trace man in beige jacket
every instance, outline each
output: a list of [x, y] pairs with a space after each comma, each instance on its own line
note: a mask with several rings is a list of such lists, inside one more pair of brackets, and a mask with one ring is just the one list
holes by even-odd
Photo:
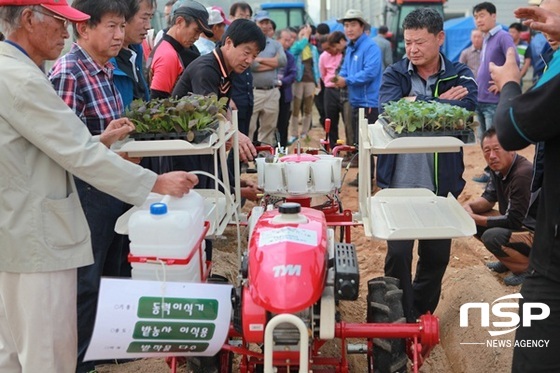
[[0, 372], [43, 372], [74, 373], [76, 361], [76, 268], [91, 264], [93, 260], [89, 229], [77, 195], [72, 174], [128, 203], [138, 205], [143, 203], [150, 191], [179, 197], [188, 192], [197, 182], [196, 176], [185, 172], [177, 172], [159, 175], [126, 161], [108, 149], [112, 143], [132, 130], [132, 124], [125, 118], [113, 121], [100, 136], [92, 137], [81, 121], [58, 96], [38, 66], [46, 60], [57, 59], [68, 36], [68, 22], [84, 21], [90, 17], [68, 6], [66, 0], [0, 0], [0, 26], [7, 39], [0, 44]]

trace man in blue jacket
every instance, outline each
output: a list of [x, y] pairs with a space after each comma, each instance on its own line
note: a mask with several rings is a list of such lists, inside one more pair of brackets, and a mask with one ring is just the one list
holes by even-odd
[[364, 108], [369, 123], [374, 123], [377, 119], [379, 102], [378, 100], [382, 74], [382, 57], [380, 49], [375, 42], [364, 33], [364, 28], [367, 23], [360, 10], [351, 9], [346, 12], [345, 17], [337, 21], [344, 25], [344, 31], [348, 41], [345, 58], [335, 84], [339, 88], [348, 87], [349, 101], [352, 107], [353, 115], [352, 121], [354, 130], [354, 139], [347, 139], [348, 143], [358, 144], [358, 108]]
[[[364, 32], [367, 22], [363, 17], [361, 10], [349, 9], [343, 18], [337, 21], [344, 25], [344, 32], [348, 42], [343, 63], [339, 74], [336, 78], [335, 87], [340, 88], [347, 87], [349, 102], [352, 108], [352, 123], [354, 139], [346, 139], [348, 144], [358, 144], [359, 129], [359, 118], [358, 113], [360, 108], [364, 108], [366, 117], [369, 123], [374, 123], [378, 117], [379, 94], [382, 72], [382, 54], [377, 44]], [[352, 186], [358, 186], [358, 178], [348, 183]], [[374, 175], [374, 161], [372, 156], [371, 167], [371, 175]]]
[[129, 13], [125, 15], [126, 23], [123, 47], [117, 56], [109, 60], [115, 67], [113, 79], [114, 83], [122, 97], [123, 103], [125, 108], [129, 107], [131, 102], [136, 99], [142, 99], [146, 101], [150, 100], [149, 89], [144, 78], [143, 69], [143, 49], [141, 44], [151, 27], [151, 20], [154, 14], [156, 6], [156, 0], [133, 0], [128, 2], [129, 8]]
[[[404, 99], [411, 101], [435, 101], [460, 106], [472, 111], [476, 109], [477, 85], [471, 70], [464, 64], [451, 62], [440, 53], [440, 48], [444, 41], [443, 20], [437, 11], [423, 7], [412, 12], [404, 19], [403, 26], [407, 57], [388, 67], [384, 72], [379, 99], [381, 112], [384, 103]], [[403, 306], [405, 315], [409, 321], [414, 321], [421, 314], [434, 311], [438, 303], [441, 290], [441, 281], [449, 260], [451, 239], [442, 240], [420, 240], [418, 247], [419, 258], [413, 282], [411, 274], [413, 240], [389, 241], [385, 265], [385, 275], [399, 278], [403, 292]], [[446, 196], [450, 192], [456, 197], [460, 194], [465, 184], [462, 174], [464, 170], [463, 157], [462, 153], [382, 155], [378, 156], [377, 185], [382, 188], [426, 188], [441, 196]]]

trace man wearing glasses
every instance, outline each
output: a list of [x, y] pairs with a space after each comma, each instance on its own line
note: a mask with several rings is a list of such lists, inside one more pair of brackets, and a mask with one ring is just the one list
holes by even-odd
[[58, 57], [68, 36], [67, 22], [85, 22], [90, 16], [68, 6], [66, 0], [0, 0], [0, 27], [8, 39], [0, 45], [0, 185], [0, 373], [43, 372], [74, 373], [76, 368], [76, 324], [77, 268], [93, 263], [91, 236], [85, 216], [81, 208], [72, 174], [100, 189], [128, 203], [142, 205], [150, 191], [181, 197], [197, 183], [196, 176], [181, 172], [158, 175], [123, 159], [108, 149], [112, 143], [131, 131], [134, 127], [126, 118], [110, 121], [99, 136], [93, 136], [69, 107], [60, 99], [39, 67], [46, 60], [53, 60]]
[[67, 28], [69, 24], [69, 20], [63, 17], [56, 15], [57, 14], [48, 13], [44, 11], [39, 10], [35, 9], [37, 10], [33, 10], [37, 13], [43, 14], [43, 15], [51, 17], [60, 21], [65, 29], [66, 28]]

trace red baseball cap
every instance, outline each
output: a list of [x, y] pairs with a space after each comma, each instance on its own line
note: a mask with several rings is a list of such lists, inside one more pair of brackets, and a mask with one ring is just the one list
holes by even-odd
[[25, 6], [40, 5], [46, 9], [58, 15], [67, 19], [72, 22], [82, 22], [88, 20], [90, 16], [76, 9], [69, 6], [66, 0], [0, 0], [0, 6]]

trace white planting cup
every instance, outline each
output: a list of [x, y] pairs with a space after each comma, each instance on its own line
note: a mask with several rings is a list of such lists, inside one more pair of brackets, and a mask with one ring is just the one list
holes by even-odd
[[321, 159], [317, 161], [310, 164], [311, 170], [312, 175], [313, 187], [314, 192], [323, 193], [328, 193], [332, 191], [333, 187], [333, 174], [332, 159]]
[[270, 193], [276, 193], [285, 191], [284, 177], [284, 163], [264, 163], [264, 188], [265, 192]]
[[338, 157], [332, 157], [331, 163], [333, 176], [333, 180], [335, 188], [340, 188], [341, 186], [341, 174], [342, 162], [342, 158]]
[[287, 189], [288, 193], [293, 194], [304, 194], [308, 192], [308, 183], [310, 175], [310, 162], [285, 162], [285, 168], [287, 183]]
[[255, 159], [256, 166], [257, 170], [258, 186], [259, 188], [264, 189], [265, 181], [265, 158], [261, 157]]

